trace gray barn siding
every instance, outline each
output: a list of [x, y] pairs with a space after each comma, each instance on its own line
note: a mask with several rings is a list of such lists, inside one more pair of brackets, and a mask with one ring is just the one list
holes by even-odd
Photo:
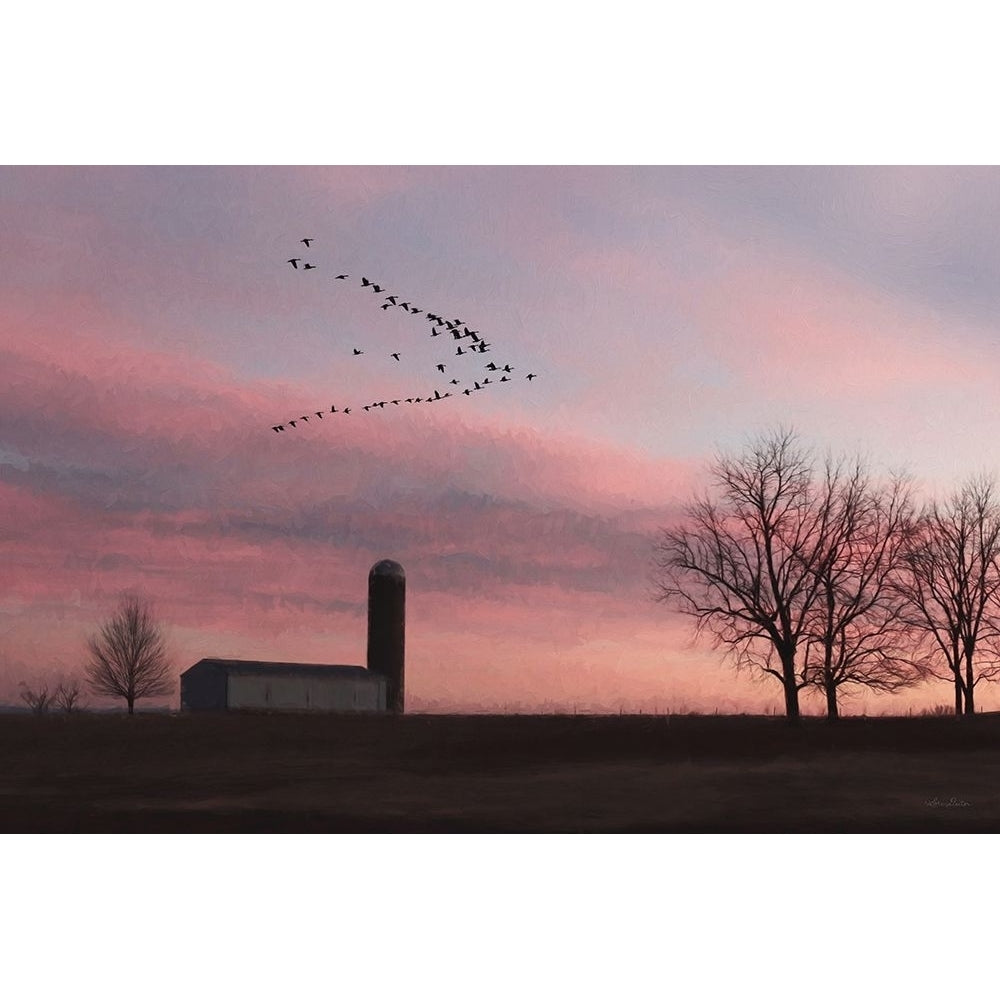
[[381, 685], [368, 680], [339, 677], [322, 678], [313, 676], [244, 674], [233, 672], [229, 675], [227, 704], [230, 709], [256, 709], [322, 711], [378, 711], [385, 698], [379, 698]]

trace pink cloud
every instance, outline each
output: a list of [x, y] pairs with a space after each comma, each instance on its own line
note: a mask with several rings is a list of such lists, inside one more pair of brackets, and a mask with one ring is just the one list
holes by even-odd
[[[272, 470], [280, 480], [293, 474], [294, 463], [306, 464], [324, 454], [338, 454], [337, 480], [347, 495], [388, 469], [407, 475], [415, 484], [439, 484], [446, 480], [457, 489], [472, 489], [488, 495], [555, 501], [573, 497], [574, 506], [612, 511], [631, 504], [659, 505], [684, 492], [698, 472], [692, 463], [652, 460], [619, 446], [577, 436], [539, 432], [527, 423], [484, 417], [457, 398], [411, 410], [333, 415], [275, 436], [269, 424], [290, 419], [281, 413], [307, 413], [326, 404], [312, 398], [293, 408], [290, 399], [309, 395], [309, 388], [240, 379], [217, 364], [136, 346], [115, 333], [115, 319], [84, 303], [73, 303], [61, 317], [35, 321], [15, 314], [6, 321], [18, 332], [17, 346], [6, 351], [6, 409], [16, 444], [19, 426], [27, 444], [40, 445], [35, 427], [44, 422], [55, 447], [66, 431], [95, 435], [110, 442], [132, 442], [119, 457], [127, 463], [130, 453], [144, 450], [146, 461], [224, 458], [238, 454], [246, 460], [242, 472], [262, 490], [275, 491]], [[306, 500], [329, 496], [330, 479], [313, 465], [297, 484]]]
[[304, 184], [307, 188], [319, 190], [339, 207], [345, 207], [368, 203], [375, 200], [409, 191], [424, 184], [433, 177], [436, 168], [398, 166], [394, 167], [349, 165], [332, 167], [315, 166], [283, 167], [280, 174], [294, 179], [296, 184]]
[[[718, 362], [746, 381], [767, 378], [768, 398], [803, 395], [844, 400], [905, 392], [942, 384], [983, 384], [992, 376], [983, 370], [984, 356], [974, 348], [962, 346], [961, 330], [953, 322], [916, 308], [884, 290], [868, 287], [828, 266], [727, 242], [718, 236], [717, 265], [701, 275], [670, 268], [670, 264], [644, 254], [620, 249], [577, 257], [572, 264], [579, 277], [600, 278], [624, 290], [642, 291], [648, 309], [658, 302], [682, 312], [696, 324], [707, 346]], [[656, 367], [645, 382], [637, 372], [630, 381], [637, 394], [653, 390], [653, 379], [662, 369]], [[668, 369], [673, 350], [669, 336], [662, 346]], [[629, 359], [619, 362], [626, 368], [634, 362]]]

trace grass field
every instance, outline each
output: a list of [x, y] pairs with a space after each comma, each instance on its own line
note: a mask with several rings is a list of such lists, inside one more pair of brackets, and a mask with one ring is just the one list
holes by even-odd
[[1000, 717], [844, 719], [832, 726], [817, 718], [792, 728], [780, 717], [508, 716], [137, 715], [77, 715], [0, 717], [0, 832], [992, 832], [1000, 830]]

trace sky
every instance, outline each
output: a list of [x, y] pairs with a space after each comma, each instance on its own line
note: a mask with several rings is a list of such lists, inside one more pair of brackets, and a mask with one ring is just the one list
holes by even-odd
[[[779, 684], [736, 674], [688, 623], [651, 599], [651, 541], [705, 481], [710, 460], [783, 423], [818, 451], [863, 452], [877, 471], [907, 467], [924, 497], [947, 492], [972, 473], [998, 471], [988, 442], [1000, 436], [998, 321], [1000, 317], [1000, 172], [993, 168], [707, 167], [0, 167], [0, 515], [5, 571], [0, 579], [0, 701], [17, 701], [18, 685], [80, 675], [86, 640], [129, 588], [152, 600], [178, 674], [204, 656], [364, 664], [368, 568], [384, 557], [400, 561], [407, 574], [407, 703], [413, 711], [777, 711], [783, 703]], [[432, 339], [426, 316], [379, 308], [388, 293], [480, 331], [491, 352], [457, 357], [450, 333]], [[851, 696], [844, 712], [903, 710], [950, 702], [949, 685], [941, 681], [900, 696]], [[511, 381], [464, 395], [493, 362], [512, 366]], [[369, 403], [437, 392], [455, 394], [441, 401], [362, 410]], [[994, 688], [976, 691], [982, 709], [1000, 708]], [[804, 710], [821, 713], [822, 699], [806, 695]]]

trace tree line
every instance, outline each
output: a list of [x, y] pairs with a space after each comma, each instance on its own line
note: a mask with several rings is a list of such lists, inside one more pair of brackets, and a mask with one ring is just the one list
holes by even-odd
[[694, 619], [696, 630], [730, 655], [737, 669], [776, 679], [782, 687], [787, 718], [799, 719], [799, 692], [810, 687], [824, 692], [828, 717], [838, 718], [838, 694], [852, 687], [892, 693], [930, 678], [944, 679], [953, 684], [955, 715], [974, 715], [976, 685], [1000, 676], [1000, 504], [995, 480], [983, 475], [971, 477], [946, 499], [918, 503], [911, 478], [898, 473], [879, 481], [861, 457], [817, 460], [794, 431], [781, 429], [753, 440], [738, 456], [720, 455], [710, 464], [710, 487], [684, 505], [680, 523], [661, 530], [654, 544], [654, 598]]

